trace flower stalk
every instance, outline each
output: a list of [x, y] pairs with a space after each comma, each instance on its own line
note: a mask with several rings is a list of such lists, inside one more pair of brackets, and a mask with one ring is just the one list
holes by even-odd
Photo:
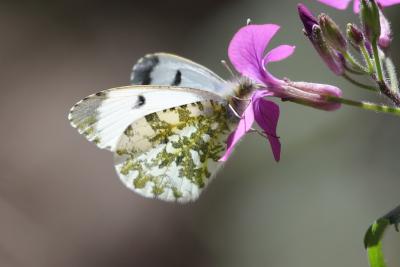
[[373, 86], [364, 84], [354, 79], [346, 73], [342, 76], [348, 81], [354, 85], [362, 89], [363, 89], [374, 92], [379, 92], [379, 88], [377, 88]]
[[368, 67], [368, 74], [372, 75], [374, 71], [374, 66], [370, 56], [368, 52], [364, 41], [359, 47], [363, 57]]
[[377, 76], [377, 82], [380, 83], [384, 83], [384, 76], [380, 58], [379, 53], [378, 47], [377, 40], [374, 40], [372, 43], [373, 55], [374, 57], [375, 69]]
[[340, 97], [326, 96], [326, 100], [331, 102], [334, 103], [338, 103], [359, 108], [366, 110], [389, 114], [391, 115], [400, 116], [400, 108], [398, 107], [393, 107], [385, 105], [381, 105], [367, 102], [363, 101], [358, 101], [344, 98]]
[[385, 63], [385, 67], [387, 71], [389, 77], [391, 90], [394, 92], [398, 92], [399, 88], [399, 83], [396, 72], [396, 69], [392, 60], [390, 57], [385, 57], [384, 61]]

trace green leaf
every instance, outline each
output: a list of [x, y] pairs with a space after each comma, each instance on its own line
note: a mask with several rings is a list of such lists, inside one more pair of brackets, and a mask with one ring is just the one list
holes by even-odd
[[384, 232], [390, 223], [388, 219], [379, 219], [370, 226], [365, 236], [364, 240], [364, 244], [367, 250], [368, 255], [368, 259], [371, 267], [386, 267], [382, 250], [382, 240]]
[[364, 240], [364, 245], [367, 251], [368, 255], [368, 259], [371, 267], [385, 267], [387, 266], [384, 260], [384, 256], [382, 250], [382, 241], [384, 233], [388, 226], [394, 225], [398, 232], [398, 225], [400, 221], [400, 205], [376, 221], [370, 226], [365, 235]]

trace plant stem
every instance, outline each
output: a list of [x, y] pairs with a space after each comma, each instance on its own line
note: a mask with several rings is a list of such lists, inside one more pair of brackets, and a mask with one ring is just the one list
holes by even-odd
[[348, 75], [349, 74], [344, 73], [342, 76], [351, 83], [363, 89], [376, 92], [380, 89], [373, 86], [370, 86], [357, 81]]
[[353, 57], [349, 52], [345, 52], [343, 55], [346, 60], [355, 68], [356, 68], [356, 71], [359, 71], [363, 73], [367, 73], [368, 75], [368, 72], [364, 66], [363, 66], [358, 62]]
[[373, 52], [375, 65], [378, 81], [379, 82], [381, 83], [384, 82], [384, 77], [380, 59], [378, 47], [377, 42], [377, 40], [374, 40], [372, 43]]
[[373, 64], [369, 54], [366, 48], [365, 43], [363, 43], [360, 47], [360, 49], [364, 58], [364, 59], [368, 66], [368, 70], [369, 74], [372, 74], [374, 70]]
[[376, 70], [377, 77], [378, 78], [374, 77], [378, 84], [381, 92], [386, 96], [398, 107], [400, 107], [400, 96], [397, 91], [392, 91], [388, 86], [385, 81], [381, 63], [377, 42], [377, 40], [373, 40], [371, 43], [373, 49], [374, 59]]
[[348, 64], [344, 64], [344, 66], [345, 70], [353, 74], [358, 75], [365, 75], [365, 72], [358, 71], [353, 69], [348, 66], [346, 65]]
[[361, 101], [357, 101], [349, 99], [338, 97], [330, 96], [326, 96], [326, 100], [330, 102], [336, 103], [340, 103], [342, 104], [360, 108], [363, 109], [377, 112], [391, 114], [391, 115], [400, 116], [400, 108], [387, 106], [386, 105], [382, 105], [371, 103]]
[[381, 82], [377, 81], [378, 84], [381, 92], [386, 96], [398, 107], [400, 107], [400, 95], [397, 93], [399, 92], [393, 92], [388, 86], [385, 81]]
[[396, 70], [392, 60], [390, 57], [386, 57], [385, 60], [385, 66], [389, 76], [390, 82], [391, 91], [398, 92], [399, 88], [399, 84], [398, 79], [396, 74]]

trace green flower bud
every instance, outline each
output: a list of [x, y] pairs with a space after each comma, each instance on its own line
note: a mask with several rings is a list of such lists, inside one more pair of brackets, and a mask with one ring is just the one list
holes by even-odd
[[375, 0], [361, 0], [361, 10], [360, 15], [361, 17], [361, 21], [363, 25], [365, 35], [371, 42], [375, 42], [378, 40], [381, 31], [380, 20], [379, 8]]
[[341, 52], [345, 52], [347, 49], [347, 42], [339, 27], [329, 16], [325, 14], [321, 14], [318, 18], [319, 24], [326, 40], [329, 44], [331, 46], [335, 49]]

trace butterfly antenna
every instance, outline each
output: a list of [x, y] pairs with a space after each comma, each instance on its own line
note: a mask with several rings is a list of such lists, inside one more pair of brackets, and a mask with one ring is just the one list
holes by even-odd
[[250, 98], [244, 99], [246, 98], [242, 98], [235, 96], [231, 96], [234, 98], [241, 101], [251, 101], [251, 99]]
[[226, 68], [232, 77], [232, 78], [236, 76], [235, 75], [234, 73], [230, 67], [225, 60], [221, 60], [222, 65]]

